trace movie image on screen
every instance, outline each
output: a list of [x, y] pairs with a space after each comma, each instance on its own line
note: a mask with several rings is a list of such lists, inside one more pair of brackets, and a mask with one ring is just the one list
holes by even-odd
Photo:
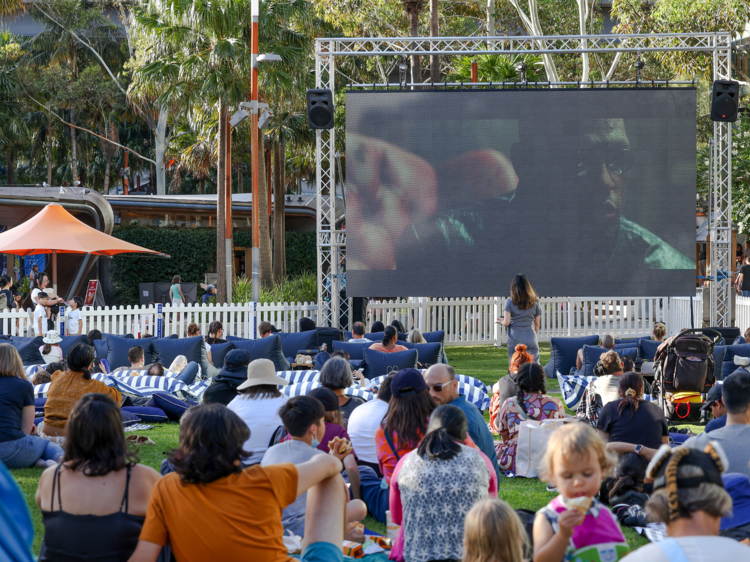
[[696, 93], [693, 89], [586, 89], [402, 91], [351, 91], [346, 97], [346, 267], [348, 296], [384, 297], [407, 296], [459, 297], [508, 295], [511, 277], [524, 273], [541, 296], [687, 296], [695, 293]]

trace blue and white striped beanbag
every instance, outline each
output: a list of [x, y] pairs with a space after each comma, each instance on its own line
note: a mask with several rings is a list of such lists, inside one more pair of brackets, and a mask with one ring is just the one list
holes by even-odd
[[597, 376], [567, 375], [562, 375], [558, 370], [556, 374], [565, 404], [572, 410], [575, 410], [578, 404], [583, 397], [586, 389], [588, 385], [595, 381]]
[[275, 374], [280, 377], [283, 378], [293, 384], [307, 382], [318, 381], [319, 377], [320, 371], [316, 370], [299, 370], [297, 371], [279, 371]]
[[[305, 395], [314, 389], [322, 385], [316, 381], [307, 381], [309, 382], [296, 383], [282, 388], [280, 391], [290, 397]], [[357, 397], [364, 399], [365, 401], [369, 401], [375, 399], [375, 394], [360, 387], [350, 387], [344, 390], [345, 395]]]

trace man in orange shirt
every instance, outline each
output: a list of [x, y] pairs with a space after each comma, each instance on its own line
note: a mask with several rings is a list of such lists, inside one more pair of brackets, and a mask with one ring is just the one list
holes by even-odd
[[220, 404], [210, 404], [189, 410], [181, 420], [180, 445], [169, 458], [177, 471], [158, 481], [152, 495], [138, 545], [129, 562], [155, 562], [163, 546], [169, 544], [178, 562], [203, 562], [211, 560], [246, 560], [256, 562], [294, 562], [283, 543], [282, 510], [307, 491], [306, 523], [302, 562], [334, 562], [343, 560], [342, 547], [346, 517], [346, 488], [340, 473], [343, 468], [341, 461], [333, 455], [318, 455], [297, 467], [290, 463], [265, 466], [255, 465], [242, 469], [240, 462], [243, 444], [249, 437], [249, 428], [236, 414]]

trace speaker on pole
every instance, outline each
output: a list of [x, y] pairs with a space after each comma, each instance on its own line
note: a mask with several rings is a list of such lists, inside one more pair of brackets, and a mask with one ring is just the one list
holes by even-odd
[[311, 129], [332, 129], [334, 126], [334, 109], [333, 96], [331, 90], [325, 89], [309, 89], [306, 94], [308, 119], [309, 125]]
[[710, 117], [712, 121], [723, 122], [737, 122], [740, 87], [738, 82], [729, 80], [717, 80], [713, 82], [711, 112]]

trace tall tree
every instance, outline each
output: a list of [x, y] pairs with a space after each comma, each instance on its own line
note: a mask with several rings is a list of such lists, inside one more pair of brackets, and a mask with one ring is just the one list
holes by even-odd
[[[411, 37], [419, 37], [419, 17], [424, 5], [425, 0], [402, 0], [407, 17], [409, 21], [409, 29]], [[411, 83], [416, 84], [421, 83], [421, 64], [419, 55], [411, 55]]]

